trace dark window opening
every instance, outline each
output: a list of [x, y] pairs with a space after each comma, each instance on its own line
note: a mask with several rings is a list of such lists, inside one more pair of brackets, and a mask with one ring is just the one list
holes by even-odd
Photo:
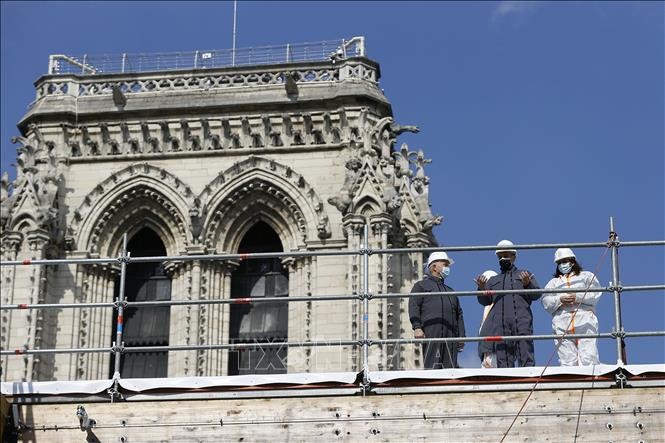
[[[152, 346], [168, 346], [169, 340], [170, 306], [156, 306], [154, 307], [129, 307], [124, 310], [123, 333], [123, 340], [125, 347]], [[162, 262], [136, 263], [130, 262], [127, 267], [125, 286], [125, 295], [128, 302], [167, 300], [171, 300], [171, 281], [165, 274]], [[120, 373], [123, 378], [168, 377], [168, 351], [150, 352], [125, 352], [121, 354]], [[166, 250], [159, 236], [149, 228], [143, 228], [132, 237], [128, 244], [128, 250], [132, 257], [165, 256]], [[112, 341], [116, 339], [117, 318], [114, 314]], [[119, 297], [120, 279], [118, 276], [115, 286], [115, 298]], [[112, 359], [110, 373], [114, 371], [114, 364]]]
[[[260, 344], [275, 342], [286, 342], [288, 338], [288, 302], [267, 302], [243, 305], [231, 305], [230, 314], [230, 343], [252, 343], [257, 345], [246, 350], [229, 352], [228, 375], [254, 374], [274, 374], [287, 372], [287, 348], [265, 347]], [[232, 275], [231, 298], [287, 297], [288, 293], [288, 275], [279, 258], [243, 260]], [[239, 249], [239, 253], [276, 252], [283, 251], [281, 241], [273, 229], [263, 222], [259, 222], [248, 231], [241, 242]]]

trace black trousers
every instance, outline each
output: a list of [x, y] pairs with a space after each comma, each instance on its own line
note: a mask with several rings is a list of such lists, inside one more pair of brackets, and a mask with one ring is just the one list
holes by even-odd
[[423, 343], [423, 353], [425, 357], [424, 362], [424, 369], [430, 369], [455, 368], [457, 367], [457, 343], [448, 343], [440, 342], [438, 343]]

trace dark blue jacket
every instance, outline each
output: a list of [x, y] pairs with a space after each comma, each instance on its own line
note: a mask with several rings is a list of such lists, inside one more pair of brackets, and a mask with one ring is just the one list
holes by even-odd
[[[465, 337], [465, 329], [462, 309], [458, 297], [445, 295], [435, 296], [414, 295], [409, 298], [409, 316], [413, 329], [423, 328], [426, 338], [461, 337]], [[447, 286], [442, 279], [426, 274], [424, 279], [416, 283], [411, 291], [413, 293], [436, 292], [443, 292], [454, 291], [451, 287]]]
[[[542, 293], [523, 294], [517, 293], [516, 294], [484, 295], [477, 296], [478, 302], [482, 305], [494, 304], [481, 329], [480, 336], [532, 335], [533, 331], [533, 318], [530, 306], [532, 302], [540, 298]], [[533, 275], [528, 286], [525, 287], [519, 276], [524, 270], [516, 268], [513, 264], [512, 269], [492, 277], [487, 281], [485, 289], [489, 291], [516, 289], [539, 289], [538, 283]], [[478, 348], [481, 359], [483, 352], [493, 352], [493, 343], [480, 342]]]

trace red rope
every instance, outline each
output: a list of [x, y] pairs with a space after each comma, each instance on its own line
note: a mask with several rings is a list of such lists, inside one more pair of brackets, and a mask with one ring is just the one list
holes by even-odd
[[[566, 328], [566, 330], [558, 340], [554, 350], [547, 361], [536, 381], [519, 410], [515, 416], [509, 427], [503, 435], [500, 441], [502, 443], [509, 433], [531, 397], [536, 388], [542, 379], [554, 356], [557, 352], [563, 341], [567, 332], [570, 328], [575, 315], [582, 303], [580, 300], [575, 308], [571, 320]], [[610, 247], [609, 243], [608, 246], [604, 251], [594, 271], [594, 276], [596, 276], [601, 265]], [[585, 296], [593, 281], [593, 278], [587, 285], [583, 294], [583, 298]], [[581, 409], [581, 402], [580, 407]]]

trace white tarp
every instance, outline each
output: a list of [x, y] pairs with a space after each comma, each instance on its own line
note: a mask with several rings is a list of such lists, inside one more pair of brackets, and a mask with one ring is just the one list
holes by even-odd
[[80, 394], [90, 394], [105, 393], [113, 384], [113, 380], [92, 380], [88, 381], [59, 381], [37, 382], [1, 382], [1, 394], [6, 396], [31, 394], [38, 395], [57, 395]]
[[166, 389], [170, 388], [183, 389], [197, 389], [219, 387], [257, 386], [277, 384], [300, 385], [323, 383], [332, 383], [347, 384], [354, 383], [359, 374], [350, 372], [338, 372], [334, 373], [304, 373], [282, 374], [250, 375], [215, 377], [181, 377], [153, 379], [144, 378], [120, 379], [120, 387], [137, 392], [154, 389]]
[[[633, 375], [639, 375], [647, 373], [660, 373], [665, 375], [665, 364], [651, 364], [649, 365], [604, 365], [573, 367], [548, 367], [543, 374], [543, 367], [513, 368], [497, 368], [491, 369], [475, 368], [399, 371], [371, 371], [368, 375], [371, 383], [385, 383], [397, 380], [453, 380], [473, 377], [508, 378], [538, 378], [542, 373], [544, 377], [561, 375], [584, 376], [598, 376], [612, 373], [619, 368]], [[192, 389], [245, 387], [272, 385], [308, 385], [325, 383], [350, 384], [355, 382], [360, 374], [352, 372], [336, 372], [334, 373], [306, 373], [209, 377], [140, 378], [130, 379], [119, 379], [120, 388], [131, 391], [140, 392], [155, 389], [171, 389], [188, 390]], [[1, 393], [8, 396], [19, 395], [45, 395], [96, 394], [105, 393], [113, 384], [113, 380], [95, 380], [91, 381], [9, 382], [1, 382]]]

